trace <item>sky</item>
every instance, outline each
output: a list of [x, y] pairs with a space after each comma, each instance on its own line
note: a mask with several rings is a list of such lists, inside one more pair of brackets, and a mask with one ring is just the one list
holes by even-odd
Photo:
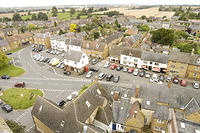
[[200, 0], [0, 0], [0, 7], [19, 7], [36, 6], [44, 6], [61, 5], [83, 5], [100, 4], [124, 4], [131, 5], [129, 4], [136, 5], [189, 5], [200, 5]]

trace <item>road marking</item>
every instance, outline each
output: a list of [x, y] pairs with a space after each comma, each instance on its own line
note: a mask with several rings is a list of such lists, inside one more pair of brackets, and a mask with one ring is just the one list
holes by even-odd
[[33, 109], [31, 108], [28, 109], [23, 113], [17, 117], [15, 121], [17, 122], [23, 117], [27, 114]]
[[35, 125], [32, 126], [25, 131], [26, 133], [30, 131], [34, 126], [35, 128]]

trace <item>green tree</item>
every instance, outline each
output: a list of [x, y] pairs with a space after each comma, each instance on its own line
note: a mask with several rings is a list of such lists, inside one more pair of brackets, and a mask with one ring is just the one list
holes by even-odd
[[28, 23], [28, 30], [31, 31], [37, 28], [36, 27], [34, 24], [30, 23], [29, 25]]
[[46, 13], [40, 12], [38, 14], [38, 20], [48, 20], [48, 17]]
[[12, 19], [14, 21], [22, 21], [22, 19], [19, 13], [14, 13]]
[[172, 30], [162, 28], [160, 29], [159, 29], [155, 31], [152, 32], [152, 36], [151, 38], [152, 42], [157, 43], [159, 43], [165, 45], [172, 45], [174, 43], [175, 39], [174, 31]]
[[100, 35], [99, 32], [95, 31], [94, 30], [93, 35], [94, 39], [98, 39]]
[[31, 15], [31, 11], [28, 11], [28, 15], [30, 16]]
[[91, 7], [88, 9], [88, 13], [92, 13], [94, 9], [95, 8]]
[[81, 15], [86, 15], [87, 13], [84, 7], [81, 11]]
[[13, 132], [14, 133], [25, 133], [25, 126], [22, 125], [12, 120], [6, 120], [6, 123]]
[[26, 29], [26, 26], [21, 26], [19, 30], [21, 33], [25, 33]]
[[32, 13], [31, 20], [37, 20], [37, 16], [35, 13], [33, 15]]
[[144, 15], [140, 17], [142, 18], [140, 19], [144, 19], [143, 20], [148, 18]]
[[11, 21], [11, 18], [5, 17], [3, 17], [2, 21], [5, 22]]
[[57, 8], [54, 6], [52, 8], [52, 12], [51, 12], [53, 17], [56, 17], [58, 12]]
[[179, 19], [179, 20], [188, 21], [188, 19], [185, 13], [181, 15]]
[[140, 31], [149, 31], [150, 29], [148, 25], [144, 24], [145, 25], [140, 25], [142, 26], [138, 25], [137, 27], [139, 30]]
[[6, 55], [6, 54], [1, 51], [0, 52], [0, 68], [5, 65], [8, 64], [8, 59]]
[[55, 21], [54, 23], [54, 27], [57, 27], [57, 23]]
[[62, 29], [61, 30], [60, 28], [59, 35], [65, 34], [64, 33]]
[[76, 18], [79, 19], [80, 19], [80, 14], [78, 14]]
[[73, 8], [71, 8], [70, 11], [70, 12], [71, 17], [74, 13], [75, 15], [76, 10]]
[[65, 13], [65, 9], [62, 9], [62, 12]]
[[120, 28], [121, 26], [118, 22], [118, 20], [115, 20], [115, 26], [116, 28]]

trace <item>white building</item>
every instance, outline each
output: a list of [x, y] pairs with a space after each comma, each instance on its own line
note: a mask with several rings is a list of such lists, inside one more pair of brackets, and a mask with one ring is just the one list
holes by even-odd
[[81, 51], [67, 50], [65, 54], [64, 61], [65, 67], [66, 65], [66, 70], [71, 71], [78, 72], [76, 73], [81, 73], [85, 71], [87, 72], [88, 68], [88, 66], [89, 62], [88, 57], [85, 53]]
[[70, 39], [68, 46], [69, 44], [69, 50], [80, 51], [81, 51], [82, 41], [82, 39], [81, 39], [74, 38]]
[[51, 36], [50, 38], [51, 48], [54, 49], [61, 51], [67, 51], [67, 47], [66, 42], [65, 44], [66, 38], [63, 36]]
[[133, 49], [127, 48], [123, 50], [120, 56], [120, 64], [131, 67], [136, 67], [141, 68], [141, 59], [142, 51], [138, 49]]

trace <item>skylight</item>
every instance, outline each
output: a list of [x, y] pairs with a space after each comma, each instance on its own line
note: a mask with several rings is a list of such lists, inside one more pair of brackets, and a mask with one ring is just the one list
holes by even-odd
[[88, 107], [88, 108], [92, 105], [88, 102], [90, 101], [87, 101], [85, 102]]

